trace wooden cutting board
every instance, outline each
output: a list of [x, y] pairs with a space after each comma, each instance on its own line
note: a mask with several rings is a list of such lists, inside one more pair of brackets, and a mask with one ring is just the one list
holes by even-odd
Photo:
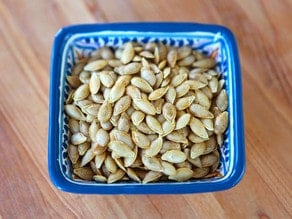
[[[258, 0], [234, 1], [190, 1], [162, 0], [150, 1], [118, 0], [96, 1], [46, 0], [30, 1], [20, 0], [16, 1], [2, 0], [0, 4], [0, 166], [0, 218], [69, 218], [73, 217], [104, 218], [292, 218], [291, 184], [292, 150], [292, 2], [288, 0], [276, 1], [272, 0], [262, 1]], [[234, 33], [238, 41], [242, 66], [247, 166], [246, 174], [241, 182], [235, 188], [223, 192], [193, 195], [102, 196], [69, 194], [57, 190], [50, 182], [47, 170], [47, 147], [49, 72], [51, 47], [53, 38], [58, 29], [66, 25], [82, 23], [119, 22], [121, 21], [185, 21], [222, 24], [230, 28]]]

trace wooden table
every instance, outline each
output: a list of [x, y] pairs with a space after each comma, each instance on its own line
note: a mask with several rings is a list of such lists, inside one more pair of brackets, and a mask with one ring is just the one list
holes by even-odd
[[[292, 10], [292, 2], [288, 0], [276, 1], [272, 0], [224, 1], [191, 1], [161, 0], [157, 1], [111, 0], [104, 1], [40, 0], [36, 1], [14, 0], [0, 0], [0, 7], [0, 179], [0, 215], [4, 218], [14, 218], [18, 217], [31, 218], [49, 217], [54, 218], [66, 217], [111, 218], [211, 218], [292, 218], [291, 186], [292, 152]], [[244, 178], [235, 188], [223, 192], [193, 195], [145, 196], [119, 196], [77, 195], [65, 193], [57, 190], [51, 183], [48, 176], [47, 167], [48, 94], [49, 90], [49, 73], [51, 46], [54, 35], [61, 26], [79, 23], [114, 22], [119, 21], [186, 21], [221, 24], [230, 28], [237, 36], [241, 58], [243, 82], [246, 148], [247, 156], [247, 169]]]

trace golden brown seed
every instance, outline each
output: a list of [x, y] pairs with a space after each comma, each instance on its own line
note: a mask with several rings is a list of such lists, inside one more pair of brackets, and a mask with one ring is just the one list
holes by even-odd
[[125, 174], [126, 173], [122, 170], [121, 169], [117, 170], [115, 173], [111, 173], [108, 178], [107, 183], [112, 183], [117, 181], [123, 178]]
[[190, 109], [190, 112], [195, 116], [199, 118], [207, 118], [211, 119], [214, 118], [214, 115], [204, 107], [198, 104], [192, 104], [189, 109]]
[[142, 182], [143, 183], [145, 184], [150, 182], [157, 181], [162, 175], [162, 173], [155, 171], [151, 171], [147, 172]]
[[99, 104], [90, 104], [86, 106], [81, 109], [87, 114], [93, 115], [95, 117], [97, 116], [99, 109], [101, 105]]
[[201, 88], [206, 87], [207, 84], [205, 84], [199, 81], [195, 80], [188, 80], [183, 83], [185, 83], [189, 85], [190, 86], [190, 90], [197, 90]]
[[163, 168], [160, 161], [157, 157], [150, 157], [142, 156], [142, 162], [145, 166], [147, 168], [150, 170], [155, 171], [162, 171], [163, 169]]
[[216, 105], [221, 111], [225, 111], [227, 109], [228, 105], [228, 101], [226, 91], [224, 88], [219, 94], [216, 99]]
[[218, 161], [218, 157], [212, 153], [213, 154], [202, 155], [201, 158], [202, 167], [207, 167], [211, 166]]
[[105, 60], [97, 60], [93, 61], [85, 65], [84, 68], [85, 71], [97, 71], [102, 69], [107, 65], [107, 61]]
[[180, 163], [186, 160], [187, 159], [186, 154], [179, 150], [170, 150], [166, 152], [161, 156], [161, 158], [162, 160], [167, 161], [171, 163]]
[[206, 149], [206, 145], [204, 141], [203, 143], [199, 143], [193, 144], [191, 148], [190, 155], [191, 159], [194, 159], [202, 155], [202, 153], [203, 155]]
[[97, 116], [99, 121], [101, 122], [105, 122], [109, 121], [110, 117], [111, 119], [112, 113], [112, 106], [108, 101], [104, 101], [104, 102], [101, 106], [98, 112], [98, 115]]
[[175, 123], [174, 121], [170, 121], [166, 120], [162, 123], [163, 135], [164, 136], [166, 136], [170, 134], [175, 128]]
[[204, 167], [202, 168], [195, 168], [193, 171], [193, 176], [191, 177], [196, 178], [201, 178], [205, 176], [209, 173], [210, 169], [209, 167]]
[[114, 71], [121, 75], [130, 75], [138, 73], [140, 70], [142, 65], [140, 63], [134, 62], [136, 63], [128, 63], [130, 64], [120, 66], [115, 68]]
[[149, 148], [145, 150], [145, 156], [152, 157], [157, 155], [161, 149], [162, 147], [163, 140], [161, 136], [158, 137], [158, 138], [152, 141]]
[[176, 174], [176, 170], [174, 166], [175, 165], [173, 165], [170, 163], [165, 161], [161, 161], [161, 162], [163, 169], [163, 173], [166, 175], [174, 175]]
[[154, 106], [156, 110], [157, 115], [158, 114], [161, 114], [163, 105], [165, 101], [164, 100], [162, 97], [161, 99], [155, 100], [157, 101], [152, 101], [152, 103]]
[[167, 55], [167, 60], [170, 67], [174, 67], [176, 63], [177, 59], [177, 51], [175, 50], [170, 50]]
[[166, 67], [165, 69], [164, 67], [163, 73], [163, 77], [164, 79], [168, 77], [169, 76], [171, 72], [171, 68], [170, 67]]
[[192, 104], [195, 99], [195, 96], [186, 96], [188, 97], [184, 97], [177, 100], [176, 104], [176, 108], [179, 110], [184, 110], [188, 108]]
[[123, 64], [126, 64], [130, 62], [134, 57], [135, 53], [132, 43], [128, 42], [130, 43], [126, 43], [124, 46], [124, 49], [121, 55], [121, 59], [120, 59]]
[[167, 92], [169, 88], [169, 86], [165, 86], [167, 87], [164, 87], [157, 89], [150, 93], [148, 98], [152, 101], [153, 100], [157, 100], [163, 97]]
[[84, 62], [80, 62], [78, 63], [74, 66], [72, 71], [72, 75], [79, 75], [81, 71], [82, 71], [85, 64]]
[[115, 162], [111, 156], [109, 154], [104, 161], [105, 166], [108, 171], [112, 173], [115, 173], [118, 169], [118, 168]]
[[89, 142], [85, 142], [83, 143], [78, 145], [78, 152], [80, 156], [83, 156], [90, 147], [90, 143]]
[[176, 75], [172, 78], [171, 83], [172, 86], [175, 87], [176, 87], [183, 83], [187, 78], [187, 73], [183, 73]]
[[77, 101], [85, 99], [89, 94], [89, 86], [88, 84], [84, 84], [80, 86], [79, 86], [75, 91], [73, 95], [74, 102], [75, 101]]
[[127, 114], [128, 113], [122, 113], [120, 118], [118, 122], [118, 130], [128, 132], [130, 128], [130, 119]]
[[89, 84], [89, 87], [91, 94], [97, 94], [100, 88], [100, 80], [97, 73], [92, 73]]
[[178, 131], [174, 131], [172, 132], [166, 136], [167, 139], [174, 142], [180, 143], [187, 144], [188, 142], [187, 138], [184, 135], [184, 134]]
[[155, 132], [151, 130], [145, 122], [141, 122], [143, 123], [140, 123], [140, 125], [136, 127], [138, 130], [145, 134], [155, 134]]
[[159, 134], [160, 135], [164, 134], [163, 133], [163, 131], [161, 125], [158, 120], [155, 117], [148, 115], [146, 117], [146, 123], [150, 129], [154, 131], [154, 132]]
[[81, 83], [78, 76], [76, 75], [71, 75], [73, 76], [68, 75], [66, 78], [69, 84], [72, 88], [78, 88], [78, 87]]
[[180, 168], [178, 168], [175, 175], [170, 175], [169, 178], [171, 180], [180, 181], [178, 182], [182, 181], [185, 181], [191, 179], [193, 175], [193, 171], [191, 169], [184, 167]]
[[124, 163], [125, 167], [129, 167], [130, 166], [134, 163], [137, 158], [138, 154], [138, 147], [136, 146], [135, 145], [134, 150], [135, 156], [133, 157], [125, 157], [124, 159]]
[[73, 164], [76, 164], [79, 158], [79, 155], [77, 146], [76, 146], [69, 144], [68, 149], [68, 155], [70, 159]]
[[174, 104], [174, 102], [176, 98], [176, 91], [174, 87], [173, 86], [169, 86], [169, 88], [165, 96], [165, 97], [167, 101], [168, 102], [172, 104]]
[[151, 115], [155, 115], [156, 111], [155, 107], [147, 100], [143, 99], [135, 99], [137, 98], [133, 99], [134, 104], [142, 111], [147, 114]]
[[189, 113], [187, 113], [182, 115], [177, 119], [176, 124], [175, 130], [181, 129], [187, 126], [189, 123], [191, 116]]
[[216, 63], [215, 59], [211, 58], [207, 58], [205, 59], [199, 60], [193, 63], [192, 66], [195, 67], [204, 68], [209, 69], [215, 67]]
[[141, 180], [138, 176], [133, 169], [129, 168], [127, 168], [127, 174], [130, 178], [134, 180], [134, 181], [141, 182]]
[[99, 73], [100, 81], [103, 86], [104, 84], [104, 86], [109, 88], [113, 86], [115, 82], [113, 78], [111, 76], [109, 72], [110, 71], [103, 71]]
[[115, 152], [115, 153], [121, 157], [134, 157], [135, 155], [135, 153], [131, 150], [130, 146], [124, 143], [125, 142], [117, 141], [111, 141], [108, 145], [111, 150]]
[[75, 133], [79, 132], [79, 122], [77, 120], [73, 119], [69, 119], [69, 125], [68, 123], [69, 127], [69, 128], [71, 132], [71, 133]]
[[103, 147], [98, 145], [96, 142], [92, 142], [91, 145], [91, 149], [95, 155], [99, 155], [104, 153], [107, 149], [107, 147]]
[[90, 167], [82, 167], [74, 169], [73, 168], [73, 173], [75, 174], [82, 179], [87, 180], [92, 180], [93, 176], [94, 176], [94, 172], [92, 171]]
[[199, 119], [192, 117], [190, 121], [190, 127], [193, 132], [200, 137], [206, 139], [208, 139], [208, 134], [203, 124]]
[[76, 132], [78, 133], [74, 133], [71, 137], [71, 143], [74, 145], [76, 145], [84, 143], [87, 139], [87, 137], [83, 134], [80, 132]]
[[113, 130], [112, 133], [114, 137], [115, 140], [124, 142], [125, 143], [132, 149], [134, 148], [134, 145], [130, 134], [127, 132], [122, 131], [118, 130]]
[[93, 180], [95, 180], [97, 182], [106, 182], [107, 180], [107, 178], [101, 175], [95, 175], [93, 176]]
[[187, 83], [183, 82], [182, 84], [176, 87], [176, 91], [177, 95], [178, 98], [183, 96], [187, 94], [190, 89], [190, 85]]
[[189, 55], [191, 56], [188, 56], [179, 61], [178, 64], [180, 66], [189, 66], [195, 61], [195, 57], [193, 55]]
[[126, 88], [125, 84], [116, 82], [114, 86], [112, 88], [110, 92], [109, 101], [110, 103], [114, 103], [115, 102], [121, 97], [122, 97], [126, 89]]
[[162, 110], [163, 114], [163, 115], [165, 118], [167, 120], [171, 122], [174, 121], [174, 120], [176, 116], [176, 110], [175, 106], [169, 103], [165, 103], [163, 106]]
[[192, 51], [193, 50], [189, 47], [185, 46], [178, 48], [177, 53], [177, 59], [180, 60], [190, 55]]
[[161, 155], [162, 154], [169, 150], [180, 150], [181, 148], [179, 143], [176, 143], [172, 141], [168, 141], [166, 139], [163, 143], [162, 148], [160, 151]]
[[214, 130], [216, 134], [223, 134], [227, 128], [228, 124], [228, 113], [229, 112], [225, 111], [221, 113], [215, 118], [215, 126]]
[[198, 103], [199, 104], [207, 109], [209, 109], [211, 105], [211, 101], [210, 100], [202, 91], [198, 90], [196, 90], [196, 99]]
[[86, 136], [90, 135], [89, 134], [89, 124], [87, 122], [83, 121], [79, 121], [79, 124], [80, 132]]
[[94, 152], [90, 149], [88, 149], [82, 158], [80, 166], [82, 167], [89, 163], [95, 156]]
[[133, 77], [131, 80], [131, 84], [135, 86], [141, 90], [142, 91], [148, 93], [152, 92], [153, 90], [150, 84], [145, 80], [139, 77]]
[[106, 157], [106, 153], [101, 153], [103, 154], [95, 155], [95, 156], [94, 160], [96, 168], [99, 169], [100, 169]]
[[206, 148], [204, 152], [204, 154], [207, 154], [212, 152], [216, 150], [217, 146], [217, 143], [216, 138], [214, 135], [210, 137], [208, 141], [205, 142], [206, 146]]
[[130, 96], [123, 96], [123, 97], [119, 99], [116, 103], [114, 107], [114, 110], [113, 115], [116, 116], [127, 110], [130, 106], [131, 104], [131, 100]]

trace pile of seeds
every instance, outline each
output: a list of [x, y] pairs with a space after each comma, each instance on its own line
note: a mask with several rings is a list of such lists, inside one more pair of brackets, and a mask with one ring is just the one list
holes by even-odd
[[228, 104], [226, 91], [223, 87], [224, 81], [216, 70], [215, 51], [208, 57], [189, 47], [174, 48], [158, 43], [149, 43], [145, 45], [129, 42], [121, 47], [114, 49], [103, 47], [93, 52], [89, 58], [81, 58], [72, 70], [72, 75], [66, 77], [71, 89], [65, 104], [65, 112], [69, 118], [69, 137], [68, 154], [73, 166], [73, 178], [111, 183], [124, 180], [132, 180], [145, 183], [164, 180], [184, 181], [194, 178], [207, 178], [221, 176], [217, 170], [220, 158], [218, 147], [223, 144], [223, 136], [228, 124]]

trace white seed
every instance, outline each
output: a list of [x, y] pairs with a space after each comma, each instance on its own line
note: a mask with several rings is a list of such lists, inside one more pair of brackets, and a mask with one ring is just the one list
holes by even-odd
[[135, 86], [141, 90], [142, 91], [147, 93], [151, 93], [153, 90], [150, 84], [145, 80], [139, 77], [133, 77], [131, 80], [131, 84]]
[[187, 138], [185, 137], [183, 133], [176, 131], [174, 131], [172, 132], [166, 136], [167, 139], [174, 142], [180, 143], [187, 144], [188, 142]]
[[169, 176], [169, 179], [177, 181], [184, 181], [188, 180], [193, 177], [193, 171], [191, 169], [184, 167], [180, 168], [179, 167], [176, 171], [176, 174], [174, 175]]
[[145, 184], [150, 182], [157, 181], [162, 175], [162, 173], [155, 171], [151, 171], [147, 172], [142, 182], [143, 183]]
[[151, 115], [155, 115], [156, 111], [155, 107], [147, 100], [143, 99], [133, 99], [134, 104], [136, 104], [136, 105], [139, 109], [140, 110], [147, 114]]
[[184, 97], [177, 100], [176, 104], [176, 108], [179, 110], [184, 110], [188, 108], [192, 104], [195, 99], [195, 96], [186, 96], [188, 97]]
[[163, 169], [163, 173], [166, 175], [175, 175], [176, 173], [176, 168], [170, 163], [165, 161], [161, 161], [161, 162]]
[[150, 140], [146, 137], [147, 136], [138, 131], [134, 130], [132, 132], [132, 139], [135, 144], [139, 147], [143, 149], [151, 147], [150, 146]]
[[165, 86], [167, 87], [163, 87], [155, 90], [149, 94], [149, 100], [157, 100], [163, 97], [167, 92], [169, 88], [169, 86]]
[[161, 136], [151, 142], [150, 146], [149, 148], [145, 150], [145, 156], [152, 157], [157, 155], [161, 149], [162, 148], [163, 140]]
[[104, 101], [104, 102], [101, 106], [98, 112], [98, 115], [97, 116], [99, 121], [101, 122], [105, 122], [109, 121], [110, 117], [111, 119], [112, 113], [112, 106], [108, 101]]
[[116, 103], [114, 107], [113, 115], [116, 116], [127, 110], [130, 106], [131, 104], [131, 100], [130, 96], [124, 96], [120, 98]]
[[157, 157], [150, 157], [142, 156], [142, 162], [145, 166], [147, 168], [150, 170], [155, 171], [162, 171], [163, 169], [163, 168], [160, 161]]
[[128, 42], [130, 43], [126, 43], [124, 46], [124, 49], [121, 55], [121, 59], [120, 59], [123, 64], [126, 64], [130, 62], [133, 58], [135, 54], [135, 53], [132, 43]]
[[172, 104], [174, 104], [174, 102], [176, 98], [176, 91], [174, 87], [173, 86], [169, 86], [169, 88], [167, 92], [165, 97], [167, 101], [168, 102]]
[[163, 131], [161, 125], [158, 120], [155, 117], [148, 115], [146, 117], [146, 123], [150, 129], [154, 131], [154, 132], [159, 134], [160, 135], [164, 134], [163, 133]]
[[154, 86], [156, 82], [156, 77], [153, 71], [152, 70], [143, 68], [141, 71], [141, 78], [145, 80], [152, 86]]
[[78, 145], [84, 143], [87, 139], [87, 137], [83, 134], [80, 132], [76, 133], [74, 133], [71, 137], [71, 143], [74, 145]]
[[167, 161], [171, 163], [180, 163], [186, 160], [187, 159], [186, 154], [179, 150], [170, 150], [166, 152], [161, 156], [161, 158], [162, 160]]
[[113, 79], [108, 71], [103, 71], [99, 73], [100, 81], [104, 86], [109, 88], [113, 86], [115, 82], [114, 79]]
[[199, 118], [207, 118], [211, 119], [214, 118], [214, 115], [204, 107], [198, 104], [192, 104], [189, 109], [190, 109], [190, 112], [195, 116]]
[[193, 132], [200, 137], [206, 139], [208, 139], [208, 134], [203, 124], [199, 119], [192, 117], [190, 121], [190, 127]]
[[134, 125], [137, 126], [144, 120], [145, 116], [145, 114], [143, 112], [139, 111], [134, 111], [131, 116], [131, 119]]
[[108, 147], [118, 155], [121, 157], [134, 157], [135, 155], [135, 153], [131, 150], [130, 146], [124, 143], [125, 142], [117, 141], [111, 141], [108, 146], [110, 146]]
[[191, 159], [194, 159], [202, 155], [202, 153], [203, 155], [206, 149], [206, 145], [203, 141], [203, 143], [199, 143], [193, 144], [191, 148], [190, 155]]
[[189, 113], [188, 113], [181, 115], [177, 120], [175, 130], [181, 129], [187, 126], [189, 123], [191, 116]]
[[226, 91], [224, 88], [219, 94], [216, 99], [216, 105], [222, 112], [226, 110], [228, 106], [228, 101]]
[[85, 71], [97, 71], [102, 69], [107, 65], [107, 61], [105, 60], [97, 60], [93, 61], [85, 65], [84, 68]]
[[109, 143], [109, 136], [108, 132], [103, 129], [99, 129], [96, 133], [96, 143], [100, 146], [104, 147], [108, 145], [107, 144]]

